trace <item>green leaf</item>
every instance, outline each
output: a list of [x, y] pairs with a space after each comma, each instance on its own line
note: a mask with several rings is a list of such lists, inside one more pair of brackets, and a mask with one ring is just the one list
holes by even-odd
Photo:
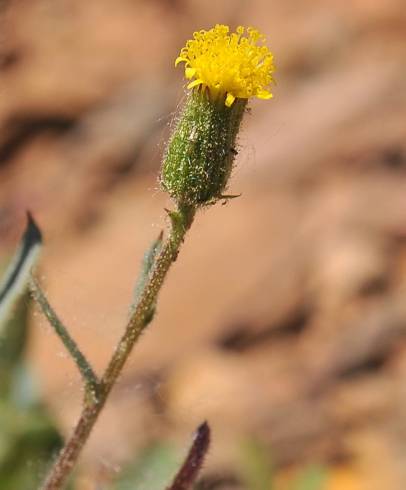
[[242, 447], [242, 461], [240, 467], [241, 471], [241, 475], [246, 484], [246, 488], [250, 490], [272, 490], [273, 486], [273, 469], [269, 453], [266, 447], [257, 441], [253, 440], [247, 440]]
[[327, 477], [327, 469], [321, 466], [313, 465], [315, 466], [310, 466], [300, 471], [299, 475], [295, 479], [295, 481], [292, 487], [292, 490], [322, 490], [325, 488], [325, 484]]
[[141, 270], [135, 287], [134, 292], [133, 302], [130, 308], [130, 314], [134, 311], [138, 303], [149, 277], [151, 271], [155, 262], [155, 260], [162, 248], [163, 236], [163, 232], [161, 231], [158, 237], [152, 244], [145, 254], [141, 266]]
[[0, 397], [8, 397], [13, 389], [15, 370], [21, 362], [23, 358], [27, 341], [28, 331], [27, 325], [29, 297], [27, 292], [18, 300], [14, 310], [14, 315], [7, 320], [3, 325], [2, 331], [0, 335]]
[[16, 252], [5, 273], [0, 283], [0, 334], [2, 327], [7, 321], [13, 313], [13, 309], [18, 300], [25, 293], [30, 276], [31, 270], [35, 264], [38, 258], [42, 243], [42, 239], [41, 232], [30, 214], [27, 214], [27, 226]]
[[27, 290], [31, 270], [37, 259], [41, 244], [41, 233], [32, 218], [28, 216], [27, 227], [17, 251], [0, 284], [0, 453], [0, 487], [9, 490], [34, 490], [39, 486], [54, 455], [62, 446], [62, 439], [44, 404], [41, 402], [38, 389], [25, 363], [25, 352], [29, 332], [28, 319], [30, 300]]
[[3, 487], [9, 490], [35, 489], [40, 483], [53, 454], [61, 447], [62, 439], [55, 427], [44, 406], [40, 404], [32, 405], [28, 408], [19, 408], [8, 400], [0, 400], [0, 425], [3, 429], [0, 433], [0, 481]]
[[115, 483], [110, 490], [163, 490], [167, 487], [180, 465], [181, 461], [181, 457], [179, 452], [173, 445], [162, 443], [157, 443], [147, 449], [138, 457], [136, 461], [125, 468]]

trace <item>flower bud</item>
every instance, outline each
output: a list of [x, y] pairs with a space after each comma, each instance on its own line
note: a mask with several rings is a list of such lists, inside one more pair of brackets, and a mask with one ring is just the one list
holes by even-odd
[[224, 102], [211, 100], [207, 93], [194, 88], [188, 96], [186, 103], [167, 147], [161, 173], [161, 182], [162, 186], [178, 204], [184, 205], [199, 206], [214, 202], [221, 197], [226, 187], [231, 171], [236, 152], [235, 147], [238, 132], [246, 104], [246, 99], [238, 99], [231, 107], [227, 107]]
[[165, 152], [161, 173], [161, 185], [180, 206], [197, 207], [213, 203], [221, 198], [227, 186], [236, 153], [236, 140], [246, 105], [250, 97], [268, 99], [272, 97], [269, 87], [274, 69], [272, 53], [262, 43], [263, 37], [256, 29], [238, 27], [235, 33], [230, 34], [228, 26], [217, 25], [212, 29], [194, 33], [194, 38], [186, 43], [174, 65], [185, 62], [185, 77], [193, 80], [188, 84], [189, 93]]

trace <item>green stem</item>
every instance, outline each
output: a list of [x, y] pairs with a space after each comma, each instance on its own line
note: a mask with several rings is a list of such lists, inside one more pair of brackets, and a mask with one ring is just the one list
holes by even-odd
[[179, 206], [178, 211], [168, 213], [171, 219], [171, 229], [169, 235], [155, 259], [148, 279], [144, 284], [126, 327], [125, 331], [114, 352], [103, 376], [98, 386], [98, 396], [89, 398], [85, 401], [81, 416], [72, 434], [58, 456], [42, 488], [44, 490], [59, 490], [64, 487], [83, 447], [89, 436], [106, 401], [134, 346], [144, 329], [152, 319], [158, 295], [171, 265], [175, 261], [186, 234], [193, 221], [196, 208], [188, 206]]
[[75, 362], [80, 372], [87, 387], [93, 390], [98, 386], [99, 381], [91, 366], [83, 354], [78, 347], [76, 343], [70, 335], [67, 329], [57, 315], [48, 301], [38, 282], [33, 277], [32, 276], [29, 283], [30, 294], [40, 307], [42, 312], [59, 337]]

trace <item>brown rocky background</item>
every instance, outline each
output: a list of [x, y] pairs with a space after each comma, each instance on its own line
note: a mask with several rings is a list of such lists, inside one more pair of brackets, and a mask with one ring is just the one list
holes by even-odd
[[[53, 304], [99, 372], [103, 369], [123, 327], [142, 253], [166, 223], [163, 208], [171, 204], [156, 184], [160, 157], [176, 108], [183, 96], [182, 70], [173, 68], [173, 60], [191, 32], [218, 23], [254, 25], [266, 34], [277, 64], [275, 97], [271, 102], [253, 101], [241, 135], [238, 162], [230, 190], [243, 196], [201, 212], [162, 293], [157, 318], [141, 340], [82, 457], [81, 488], [92, 489], [153, 439], [169, 439], [185, 445], [195, 427], [206, 418], [212, 426], [214, 440], [204, 475], [232, 475], [238, 465], [238, 448], [242, 440], [253, 437], [268, 448], [281, 474], [313, 462], [330, 468], [327, 490], [403, 490], [406, 485], [406, 15], [404, 0], [217, 0], [1, 0], [0, 33], [0, 253], [5, 261], [24, 225], [24, 210], [31, 209], [44, 232], [47, 242], [39, 275]], [[68, 433], [78, 414], [81, 398], [80, 378], [44, 319], [35, 314], [29, 357], [47, 401], [64, 432]]]

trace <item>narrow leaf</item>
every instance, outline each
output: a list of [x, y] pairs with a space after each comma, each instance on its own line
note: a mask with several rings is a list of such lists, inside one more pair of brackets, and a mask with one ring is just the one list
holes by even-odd
[[169, 486], [167, 490], [188, 490], [194, 485], [210, 445], [210, 428], [206, 421], [198, 427], [198, 428], [193, 442], [182, 466], [175, 477], [173, 483]]
[[10, 316], [13, 308], [20, 296], [24, 293], [30, 277], [30, 272], [38, 258], [42, 243], [42, 239], [41, 232], [30, 214], [27, 212], [27, 225], [19, 246], [0, 284], [0, 326], [1, 328]]
[[137, 304], [142, 293], [143, 292], [156, 258], [161, 250], [162, 246], [163, 238], [163, 232], [161, 231], [158, 237], [152, 244], [145, 254], [142, 262], [141, 269], [135, 288], [134, 293], [134, 297], [133, 302], [130, 308], [130, 314], [136, 308]]

